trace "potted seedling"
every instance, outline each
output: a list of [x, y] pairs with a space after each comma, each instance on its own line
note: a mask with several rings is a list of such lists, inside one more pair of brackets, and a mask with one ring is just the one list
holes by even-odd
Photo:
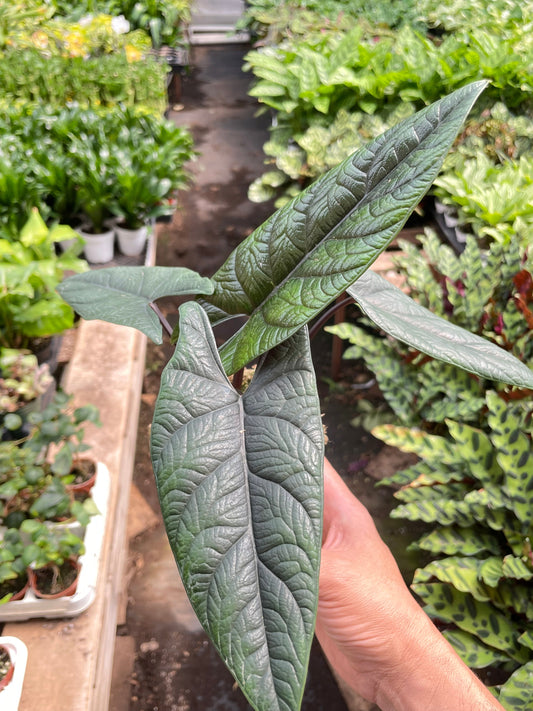
[[85, 241], [84, 254], [88, 261], [92, 263], [103, 263], [111, 261], [114, 255], [114, 230], [110, 222], [113, 217], [110, 207], [113, 201], [115, 193], [115, 171], [118, 164], [111, 152], [111, 146], [104, 141], [96, 147], [89, 145], [85, 146], [79, 141], [72, 146], [76, 152], [76, 160], [75, 179], [78, 187], [81, 213], [87, 222], [78, 230]]
[[146, 175], [139, 166], [121, 164], [116, 176], [117, 184], [117, 196], [112, 208], [114, 213], [119, 219], [115, 226], [120, 250], [124, 255], [133, 256], [141, 254], [146, 243], [150, 221], [165, 213], [166, 209], [162, 202], [172, 189], [172, 182], [166, 178], [160, 179], [154, 175]]
[[11, 600], [18, 600], [23, 597], [28, 587], [29, 583], [27, 571], [27, 566], [23, 558], [25, 544], [19, 530], [12, 528], [4, 530], [2, 537], [0, 551], [0, 605]]
[[11, 636], [0, 636], [0, 707], [9, 711], [17, 711], [19, 705], [26, 668], [28, 653], [27, 647], [19, 638]]
[[28, 573], [30, 581], [30, 588], [37, 597], [48, 599], [73, 595], [76, 591], [80, 569], [79, 557], [84, 551], [84, 544], [82, 539], [73, 533], [65, 529], [50, 528], [43, 523], [34, 519], [26, 519], [21, 525], [21, 532], [29, 536], [31, 542], [24, 548], [23, 559], [28, 566]]
[[130, 122], [129, 130], [118, 135], [115, 155], [118, 163], [115, 171], [116, 189], [115, 199], [111, 209], [118, 218], [116, 230], [120, 248], [123, 253], [133, 255], [141, 253], [146, 239], [148, 224], [157, 218], [168, 214], [173, 208], [172, 201], [178, 189], [186, 187], [187, 177], [182, 165], [193, 156], [191, 137], [189, 133], [169, 122], [155, 122], [144, 119], [145, 136], [141, 143], [135, 138], [140, 126], [126, 115]]
[[47, 468], [39, 464], [36, 453], [19, 445], [25, 440], [0, 441], [0, 523], [8, 528], [18, 528], [23, 520], [30, 515], [29, 511], [34, 502], [39, 498], [47, 483]]
[[[167, 534], [196, 614], [255, 710], [268, 711], [276, 707], [294, 711], [300, 707], [316, 614], [322, 527], [322, 478], [324, 439], [318, 394], [306, 325], [346, 290], [377, 325], [428, 354], [487, 377], [498, 378], [523, 387], [533, 387], [533, 373], [512, 355], [430, 313], [368, 268], [395, 237], [434, 180], [458, 131], [486, 82], [478, 82], [462, 88], [389, 129], [312, 184], [242, 242], [210, 280], [184, 269], [129, 267], [74, 276], [61, 284], [60, 292], [82, 316], [134, 326], [161, 344], [162, 327], [154, 301], [162, 296], [204, 294], [180, 307], [179, 327], [171, 337], [177, 346], [163, 373], [151, 431], [151, 455]], [[244, 314], [248, 320], [219, 349], [211, 326]], [[242, 393], [238, 372], [259, 358], [252, 383]]]
[[72, 407], [73, 396], [60, 389], [54, 395], [51, 402], [41, 411], [32, 413], [29, 420], [34, 429], [24, 446], [39, 454], [41, 461], [49, 463], [51, 472], [55, 475], [62, 478], [65, 483], [71, 486], [90, 487], [94, 481], [96, 470], [96, 463], [93, 459], [81, 456], [91, 448], [84, 441], [86, 424], [100, 425], [99, 411], [94, 405], [88, 404], [77, 408]]
[[1, 420], [0, 433], [2, 438], [16, 438], [24, 435], [22, 429], [31, 411], [38, 409], [42, 405], [44, 396], [51, 391], [55, 382], [46, 363], [39, 364], [36, 356], [31, 351], [5, 348], [0, 348], [0, 416]]

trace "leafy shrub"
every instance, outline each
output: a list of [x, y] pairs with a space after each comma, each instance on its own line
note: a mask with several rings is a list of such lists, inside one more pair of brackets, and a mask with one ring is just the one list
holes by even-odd
[[[107, 215], [113, 213], [113, 209], [133, 201], [127, 182], [120, 179], [128, 170], [147, 185], [138, 215], [146, 215], [157, 203], [162, 211], [168, 211], [167, 201], [187, 183], [183, 164], [193, 156], [192, 139], [188, 131], [163, 118], [141, 113], [135, 107], [118, 107], [97, 111], [73, 105], [62, 108], [6, 108], [0, 119], [0, 134], [3, 138], [0, 153], [0, 164], [5, 163], [6, 169], [0, 179], [0, 223], [4, 232], [14, 236], [28, 217], [31, 206], [38, 206], [45, 218], [71, 224], [77, 219], [82, 208], [84, 194], [89, 190], [99, 211], [105, 210]], [[105, 171], [108, 184], [103, 180]]]
[[247, 29], [269, 43], [275, 43], [287, 36], [306, 35], [310, 29], [321, 26], [334, 24], [338, 27], [350, 27], [355, 19], [365, 19], [373, 26], [396, 27], [407, 22], [415, 23], [416, 9], [416, 0], [344, 0], [251, 0], [247, 5], [244, 16], [239, 26]]
[[40, 0], [9, 0], [0, 4], [0, 52], [13, 43], [14, 38], [24, 35], [28, 36], [35, 31], [48, 19], [52, 16], [54, 10]]
[[[499, 345], [527, 364], [533, 364], [533, 340], [530, 335], [533, 324], [533, 264], [516, 242], [507, 245], [493, 244], [486, 253], [472, 236], [468, 238], [464, 252], [457, 257], [450, 247], [442, 244], [434, 231], [428, 230], [420, 240], [420, 247], [399, 239], [404, 255], [396, 258], [395, 262], [409, 292], [418, 303], [454, 323]], [[367, 322], [363, 319], [363, 327], [348, 323], [325, 328], [330, 332], [348, 340], [351, 344], [344, 354], [344, 358], [362, 358], [373, 373], [390, 408], [375, 410], [363, 402], [361, 414], [353, 422], [371, 427], [381, 421], [398, 421], [407, 425], [435, 427], [450, 417], [483, 428], [485, 391], [494, 386], [491, 382], [471, 376], [451, 364], [443, 365], [394, 339], [386, 338], [367, 328]], [[523, 405], [529, 408], [527, 396]]]
[[446, 171], [437, 178], [433, 192], [443, 204], [452, 206], [457, 215], [459, 226], [469, 229], [480, 238], [485, 238], [506, 244], [517, 239], [524, 247], [531, 243], [531, 232], [533, 225], [533, 184], [531, 178], [533, 171], [533, 156], [525, 154], [516, 161], [507, 161], [502, 165], [495, 164], [483, 152], [476, 157], [464, 161], [459, 168]]
[[39, 50], [30, 48], [22, 50], [15, 49], [6, 51], [0, 59], [0, 99], [10, 103], [47, 104], [58, 108], [74, 101], [84, 106], [99, 107], [130, 106], [139, 105], [159, 116], [163, 113], [167, 106], [166, 85], [167, 66], [149, 57], [142, 61], [129, 62], [125, 53], [115, 53], [96, 58], [85, 59], [81, 57], [43, 56]]
[[[531, 685], [521, 686], [533, 667], [533, 582], [533, 558], [530, 541], [533, 530], [533, 391], [499, 385], [489, 378], [473, 377], [449, 363], [442, 364], [408, 346], [369, 330], [366, 317], [361, 326], [343, 324], [326, 329], [351, 342], [344, 356], [362, 358], [374, 373], [390, 411], [364, 406], [353, 424], [363, 424], [385, 443], [418, 455], [421, 461], [383, 482], [399, 488], [395, 495], [402, 503], [392, 512], [393, 517], [426, 522], [434, 528], [419, 541], [419, 548], [437, 557], [414, 575], [413, 590], [421, 597], [429, 614], [445, 626], [444, 632], [466, 663], [476, 670], [491, 666], [510, 677], [499, 691], [501, 703], [510, 711], [529, 707]], [[458, 256], [429, 229], [419, 247], [402, 240], [403, 255], [395, 260], [407, 288], [419, 304], [503, 347], [525, 363], [533, 365], [533, 262], [516, 241], [505, 245], [494, 242], [486, 252], [472, 236], [467, 239], [465, 251]]]
[[0, 345], [13, 348], [26, 348], [36, 339], [46, 338], [64, 331], [74, 324], [74, 311], [59, 295], [56, 289], [67, 273], [85, 271], [88, 267], [85, 261], [77, 258], [72, 249], [60, 254], [56, 254], [55, 241], [73, 237], [74, 233], [68, 227], [58, 225], [49, 230], [35, 209], [16, 239], [2, 238], [0, 231], [0, 305]]
[[260, 47], [247, 54], [245, 68], [254, 72], [255, 82], [250, 92], [264, 106], [276, 112], [271, 139], [265, 146], [265, 154], [274, 156], [277, 166], [251, 191], [254, 199], [267, 198], [289, 185], [289, 196], [310, 182], [309, 165], [320, 163], [300, 143], [306, 133], [317, 125], [327, 129], [346, 112], [356, 123], [361, 113], [373, 115], [379, 113], [384, 120], [396, 121], [401, 115], [400, 106], [412, 104], [416, 108], [426, 105], [472, 79], [485, 77], [492, 81], [479, 111], [501, 101], [516, 111], [530, 111], [533, 88], [528, 67], [533, 60], [533, 34], [526, 33], [518, 26], [507, 36], [485, 29], [448, 35], [437, 43], [406, 25], [394, 30], [371, 30], [363, 21], [346, 26], [326, 25], [317, 21], [310, 32], [283, 37], [277, 45]]
[[432, 525], [432, 530], [420, 539], [418, 547], [438, 557], [423, 568], [416, 571], [412, 587], [422, 600], [429, 615], [445, 627], [443, 633], [470, 667], [477, 670], [490, 666], [512, 676], [497, 692], [504, 708], [513, 711], [530, 707], [533, 702], [532, 684], [523, 684], [533, 669], [533, 557], [531, 543], [533, 532], [533, 451], [531, 417], [533, 406], [530, 400], [528, 413], [489, 390], [486, 395], [487, 427], [483, 430], [453, 421], [447, 421], [450, 437], [440, 437], [415, 429], [387, 426], [375, 428], [372, 433], [387, 443], [420, 456], [421, 462], [381, 483], [401, 486], [395, 495], [402, 503], [390, 514], [395, 518], [423, 521]]
[[429, 27], [449, 33], [464, 29], [491, 27], [501, 33], [523, 27], [528, 31], [528, 24], [533, 14], [533, 3], [529, 0], [495, 0], [491, 2], [484, 0], [442, 0], [437, 7], [433, 0], [416, 0], [416, 13], [417, 19]]
[[130, 24], [132, 29], [141, 29], [151, 37], [153, 47], [159, 48], [163, 45], [175, 46], [179, 43], [184, 41], [184, 29], [190, 18], [190, 0], [84, 0], [80, 3], [74, 3], [69, 0], [50, 0], [56, 16], [61, 16], [76, 21], [90, 13], [103, 13], [111, 15], [122, 15]]

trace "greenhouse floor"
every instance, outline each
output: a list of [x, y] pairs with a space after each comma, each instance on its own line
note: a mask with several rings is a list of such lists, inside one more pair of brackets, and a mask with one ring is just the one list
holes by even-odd
[[[129, 520], [129, 559], [122, 610], [119, 615], [110, 711], [241, 711], [250, 708], [205, 636], [188, 603], [161, 522], [148, 451], [148, 433], [161, 370], [170, 353], [169, 347], [148, 344]], [[247, 186], [263, 169], [262, 145], [268, 137], [268, 116], [255, 117], [256, 103], [246, 95], [251, 77], [241, 71], [246, 44], [193, 46], [191, 57], [192, 70], [182, 78], [181, 102], [170, 107], [169, 118], [191, 129], [200, 155], [192, 167], [194, 180], [189, 191], [181, 195], [181, 207], [172, 221], [158, 232], [157, 264], [167, 266], [186, 266], [210, 276], [234, 247], [274, 210], [271, 204], [254, 205], [246, 199]], [[350, 426], [350, 384], [331, 390], [324, 386], [325, 419], [330, 439], [327, 455], [373, 514], [384, 538], [400, 540], [401, 549], [406, 548], [400, 533], [387, 516], [391, 506], [390, 493], [372, 486], [376, 479], [391, 473], [402, 462], [396, 462], [397, 453]], [[313, 646], [309, 677], [302, 710], [355, 711], [378, 711], [376, 707], [341, 691], [317, 645]], [[314, 346], [318, 373], [328, 378], [331, 366], [331, 336], [319, 335]], [[341, 377], [347, 381], [356, 375], [343, 365]], [[172, 308], [169, 302], [161, 305], [168, 315]], [[409, 561], [403, 561], [402, 568], [409, 569]]]

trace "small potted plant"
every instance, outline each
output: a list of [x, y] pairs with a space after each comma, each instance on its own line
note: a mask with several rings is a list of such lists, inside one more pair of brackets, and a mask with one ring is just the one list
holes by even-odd
[[147, 175], [130, 163], [129, 167], [122, 164], [117, 173], [117, 195], [112, 207], [114, 213], [119, 219], [115, 226], [120, 250], [124, 255], [133, 256], [141, 254], [143, 250], [147, 239], [149, 222], [166, 212], [167, 208], [162, 202], [172, 189], [172, 182], [166, 178], [160, 179], [154, 175]]
[[23, 558], [25, 544], [19, 530], [11, 528], [4, 531], [1, 543], [0, 552], [0, 605], [11, 600], [18, 600], [23, 597], [28, 587], [29, 583], [27, 571], [27, 566]]
[[27, 350], [21, 349], [0, 348], [0, 433], [3, 438], [15, 438], [23, 435], [22, 429], [30, 412], [40, 407], [46, 394], [52, 391], [55, 382], [46, 363], [39, 364], [36, 355]]
[[86, 484], [90, 480], [94, 480], [96, 465], [93, 459], [80, 456], [91, 447], [84, 442], [86, 422], [100, 426], [99, 411], [95, 406], [90, 404], [75, 408], [71, 407], [73, 397], [60, 389], [54, 395], [51, 402], [41, 411], [32, 413], [28, 420], [35, 427], [24, 446], [38, 453], [43, 461], [49, 462], [51, 472], [55, 475], [61, 477], [66, 484], [73, 486]]
[[0, 442], [0, 502], [4, 502], [0, 514], [0, 522], [9, 527], [19, 527], [27, 517], [58, 522], [72, 521], [83, 527], [87, 525], [90, 517], [98, 512], [89, 494], [96, 477], [97, 465], [92, 459], [80, 456], [90, 448], [83, 442], [85, 422], [100, 423], [97, 409], [90, 405], [78, 408], [70, 408], [72, 397], [61, 391], [54, 393], [52, 401], [42, 411], [31, 413], [27, 419], [32, 428], [28, 435], [21, 440]]
[[14, 664], [11, 658], [9, 649], [0, 643], [0, 692], [10, 684], [14, 674]]
[[11, 636], [0, 636], [0, 707], [9, 711], [17, 711], [19, 704], [27, 662], [28, 652], [26, 645], [19, 638]]
[[26, 348], [37, 354], [38, 349], [55, 336], [72, 327], [74, 322], [74, 311], [58, 294], [56, 288], [62, 281], [67, 273], [88, 271], [88, 266], [85, 261], [76, 257], [71, 249], [58, 256], [55, 246], [56, 242], [76, 233], [63, 224], [48, 228], [38, 211], [34, 209], [15, 241], [0, 235], [0, 281], [3, 287], [0, 291], [0, 346], [10, 348]]
[[29, 536], [31, 542], [26, 546], [23, 555], [23, 560], [27, 564], [31, 590], [37, 597], [48, 599], [73, 595], [76, 590], [81, 566], [77, 558], [84, 553], [84, 544], [82, 539], [68, 530], [47, 527], [45, 523], [32, 519], [26, 519], [21, 525], [21, 531]]
[[115, 193], [115, 173], [118, 163], [111, 153], [109, 144], [104, 143], [96, 148], [75, 144], [77, 162], [75, 173], [75, 179], [78, 186], [81, 213], [87, 221], [78, 231], [85, 241], [84, 254], [88, 261], [92, 263], [103, 263], [111, 261], [114, 255], [114, 231], [109, 222], [113, 217], [110, 207], [113, 201]]

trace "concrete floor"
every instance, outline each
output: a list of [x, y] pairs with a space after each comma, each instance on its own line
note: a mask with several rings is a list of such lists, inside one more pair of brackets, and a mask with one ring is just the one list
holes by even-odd
[[[160, 372], [169, 355], [169, 346], [157, 347], [149, 344], [140, 422], [131, 506], [129, 572], [125, 616], [118, 630], [114, 680], [110, 711], [243, 711], [250, 708], [203, 632], [188, 603], [161, 522], [148, 452], [148, 429], [157, 392]], [[190, 190], [182, 195], [181, 208], [159, 237], [157, 264], [190, 267], [210, 276], [234, 247], [272, 212], [272, 205], [253, 205], [246, 198], [247, 185], [264, 170], [262, 146], [268, 137], [268, 117], [255, 118], [256, 103], [246, 95], [251, 77], [241, 71], [246, 46], [239, 45], [193, 47], [192, 73], [184, 78], [182, 95], [169, 114], [174, 121], [191, 129], [200, 155], [192, 167], [194, 181]], [[319, 649], [314, 646], [303, 709], [346, 711], [347, 706]], [[169, 302], [162, 305], [167, 314], [172, 308]]]

